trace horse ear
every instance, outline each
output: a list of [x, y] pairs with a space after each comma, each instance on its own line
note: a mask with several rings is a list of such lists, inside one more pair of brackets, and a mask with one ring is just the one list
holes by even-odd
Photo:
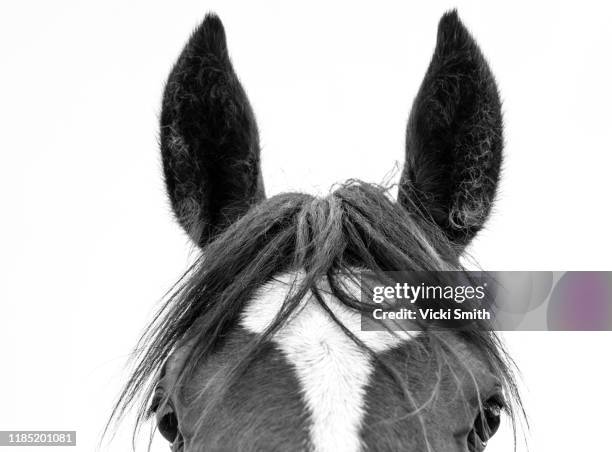
[[406, 144], [406, 161], [400, 183], [398, 201], [407, 208], [416, 206], [442, 229], [451, 241], [463, 249], [482, 227], [492, 207], [500, 172], [503, 145], [501, 103], [493, 75], [477, 44], [461, 22], [455, 10], [442, 16], [439, 24], [436, 47], [430, 64], [413, 105], [407, 127]]
[[166, 187], [176, 218], [197, 245], [204, 246], [220, 232], [245, 213], [252, 205], [265, 198], [264, 188], [259, 161], [259, 137], [254, 115], [246, 95], [233, 69], [228, 53], [223, 25], [216, 15], [207, 15], [202, 24], [195, 30], [173, 68], [166, 84], [161, 113], [161, 150]]

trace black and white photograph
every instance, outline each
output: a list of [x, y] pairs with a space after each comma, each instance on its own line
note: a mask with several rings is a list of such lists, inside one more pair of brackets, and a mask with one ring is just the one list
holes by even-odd
[[0, 4], [0, 122], [2, 129], [0, 272], [0, 451], [347, 452], [562, 452], [611, 450], [609, 435], [612, 370], [612, 208], [612, 90], [612, 5], [602, 1], [491, 1], [375, 2], [371, 1], [249, 2], [243, 0], [127, 1], [27, 0]]

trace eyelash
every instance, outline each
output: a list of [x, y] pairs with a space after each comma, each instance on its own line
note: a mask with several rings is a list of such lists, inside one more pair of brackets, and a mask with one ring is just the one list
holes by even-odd
[[[499, 393], [491, 396], [486, 399], [485, 400], [485, 404], [492, 405], [497, 405], [502, 413], [506, 412], [507, 414], [508, 410], [508, 407], [505, 399], [503, 395]], [[483, 406], [484, 409], [487, 406]]]
[[156, 390], [156, 394], [154, 394], [149, 407], [147, 411], [147, 417], [152, 417], [150, 416], [156, 415], [155, 414], [159, 408], [163, 399], [163, 398], [159, 393], [158, 395]]

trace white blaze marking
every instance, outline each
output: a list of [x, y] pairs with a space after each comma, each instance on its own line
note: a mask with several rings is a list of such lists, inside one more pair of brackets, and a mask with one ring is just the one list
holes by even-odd
[[[272, 339], [295, 368], [311, 418], [310, 437], [314, 452], [356, 452], [361, 450], [360, 430], [365, 407], [364, 402], [365, 389], [373, 369], [371, 358], [360, 349], [329, 316], [312, 297], [306, 297], [295, 314]], [[271, 323], [279, 311], [296, 276], [296, 274], [282, 276], [272, 283], [263, 287], [258, 294], [247, 306], [242, 317], [242, 325], [249, 331], [261, 334]], [[412, 338], [416, 333], [401, 333], [395, 334], [385, 331], [360, 331], [360, 314], [347, 308], [327, 293], [322, 292], [326, 303], [337, 317], [350, 331], [375, 352], [381, 352], [392, 348]]]

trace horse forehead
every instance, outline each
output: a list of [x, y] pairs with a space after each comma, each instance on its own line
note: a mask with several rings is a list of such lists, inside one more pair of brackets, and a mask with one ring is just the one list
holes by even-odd
[[[357, 346], [312, 295], [308, 295], [301, 302], [299, 307], [272, 339], [279, 344], [286, 343], [323, 344], [336, 345], [341, 348]], [[292, 289], [300, 283], [303, 275], [299, 272], [280, 275], [257, 291], [254, 297], [246, 306], [241, 317], [241, 325], [253, 333], [262, 334], [275, 319]], [[361, 314], [338, 301], [322, 283], [320, 292], [328, 308], [345, 327], [371, 350], [378, 353], [391, 349], [413, 338], [418, 332], [361, 331]], [[345, 290], [359, 298], [361, 289], [357, 283], [347, 279], [343, 281]]]
[[[295, 370], [303, 397], [310, 415], [310, 438], [315, 452], [340, 451], [352, 452], [362, 449], [360, 430], [365, 412], [365, 391], [374, 369], [372, 357], [357, 345], [313, 297], [309, 296], [303, 299], [298, 309], [274, 335], [272, 340]], [[275, 319], [294, 282], [299, 282], [300, 274], [285, 274], [263, 287], [247, 305], [242, 314], [241, 325], [251, 333], [262, 334]], [[410, 332], [362, 331], [360, 314], [346, 307], [327, 292], [323, 286], [321, 293], [326, 304], [340, 322], [354, 335], [375, 353], [381, 353], [396, 347], [413, 338], [417, 333]], [[360, 290], [353, 284], [347, 281], [345, 285], [350, 292]]]

